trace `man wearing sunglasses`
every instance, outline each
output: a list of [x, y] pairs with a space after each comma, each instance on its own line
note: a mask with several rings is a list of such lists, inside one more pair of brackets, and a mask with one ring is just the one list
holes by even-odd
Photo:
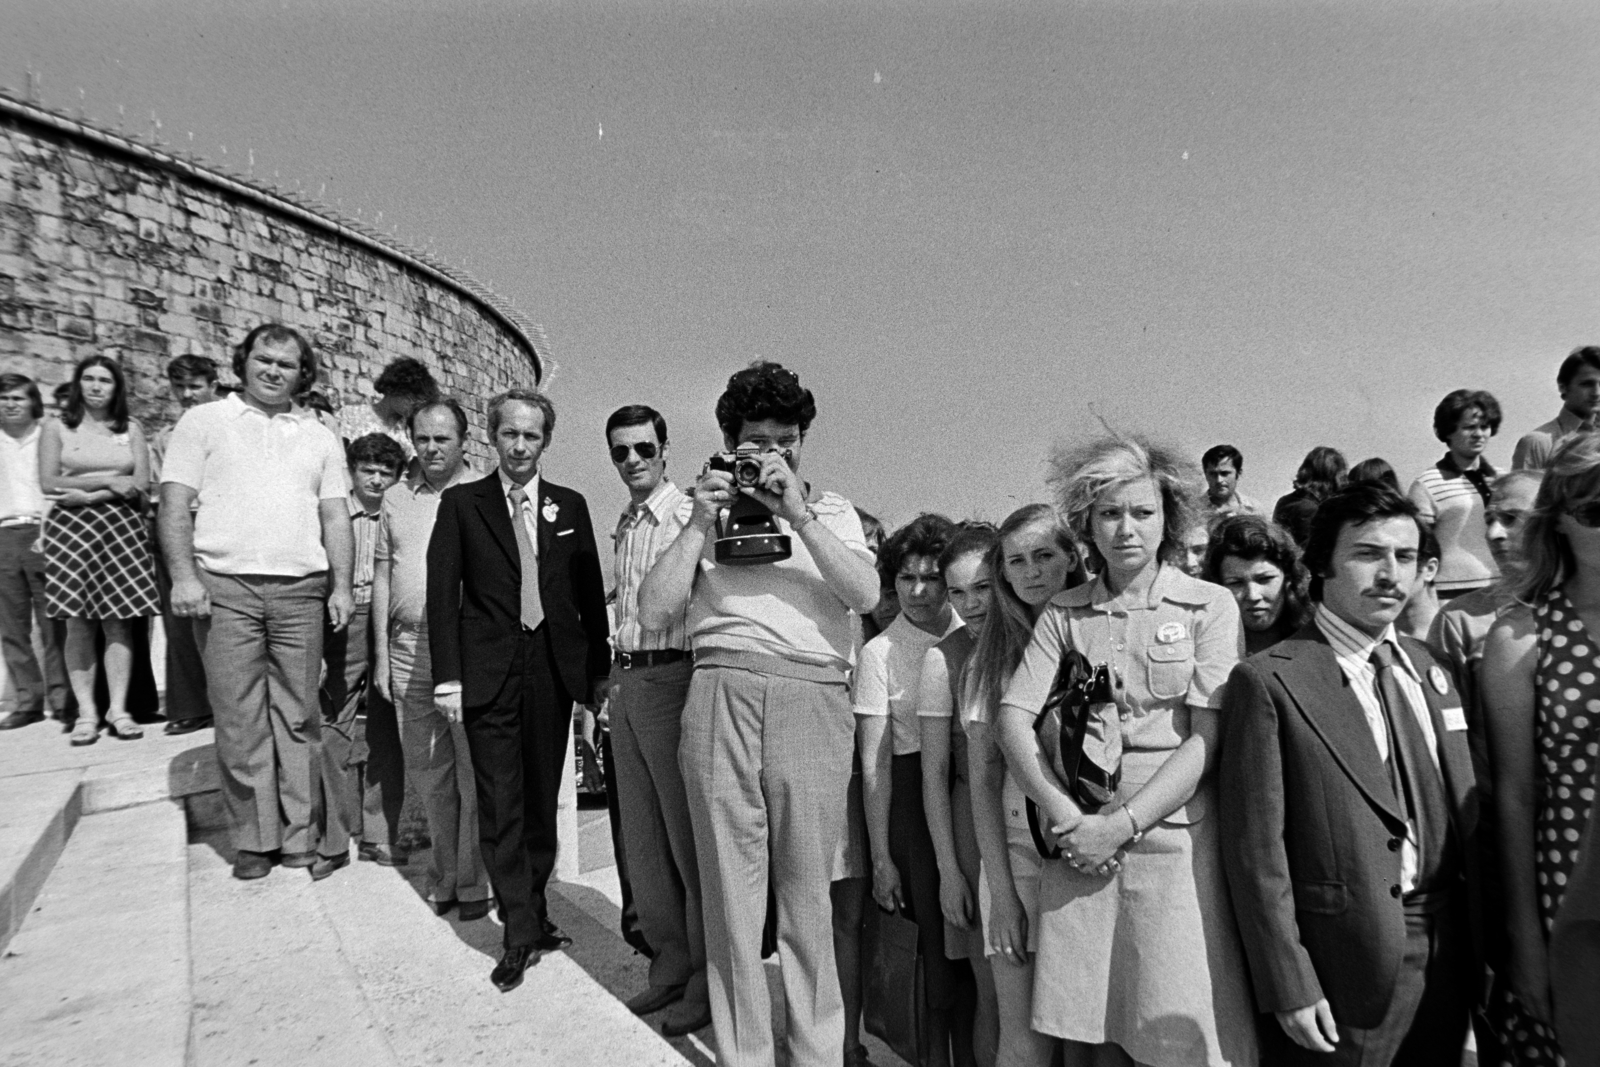
[[698, 866], [684, 782], [678, 761], [682, 717], [692, 671], [688, 637], [681, 611], [665, 629], [644, 629], [638, 615], [638, 590], [646, 574], [683, 528], [688, 496], [666, 476], [667, 428], [664, 418], [648, 405], [629, 405], [614, 412], [605, 425], [611, 459], [631, 498], [615, 529], [615, 603], [614, 666], [609, 713], [612, 767], [606, 768], [618, 794], [625, 868], [640, 931], [653, 952], [647, 989], [627, 1002], [630, 1009], [643, 1016], [669, 1007], [661, 1022], [664, 1034], [675, 1037], [705, 1027], [710, 1021]]

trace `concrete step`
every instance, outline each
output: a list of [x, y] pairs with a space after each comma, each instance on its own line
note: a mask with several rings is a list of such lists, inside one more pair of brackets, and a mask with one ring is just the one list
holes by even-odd
[[193, 1019], [190, 1067], [229, 1067], [252, 1064], [295, 1064], [310, 1067], [392, 1067], [401, 1063], [374, 1017], [357, 975], [327, 914], [321, 894], [306, 870], [276, 867], [266, 879], [244, 882], [231, 877], [232, 852], [224, 832], [202, 832], [189, 847], [190, 936], [193, 958]]
[[75, 1067], [81, 1065], [139, 1064], [143, 1067], [181, 1067], [185, 1064], [191, 1014], [186, 824], [182, 807], [167, 800], [81, 819], [0, 965], [0, 1033], [6, 1034], [0, 1064]]
[[66, 770], [0, 778], [0, 953], [5, 950], [20, 927], [66, 845], [81, 815], [80, 770]]

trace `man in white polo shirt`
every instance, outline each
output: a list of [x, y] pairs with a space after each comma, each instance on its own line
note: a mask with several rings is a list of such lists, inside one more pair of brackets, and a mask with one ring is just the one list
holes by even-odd
[[285, 866], [311, 867], [319, 861], [312, 817], [320, 711], [317, 695], [323, 648], [324, 605], [333, 630], [343, 630], [352, 615], [352, 541], [343, 446], [313, 415], [295, 411], [292, 398], [315, 383], [319, 364], [309, 344], [292, 329], [273, 323], [252, 330], [234, 352], [233, 370], [243, 383], [243, 392], [186, 411], [174, 429], [162, 470], [160, 536], [173, 584], [172, 613], [195, 619], [215, 717], [224, 804], [237, 854], [233, 874], [242, 880], [266, 876], [275, 858]]

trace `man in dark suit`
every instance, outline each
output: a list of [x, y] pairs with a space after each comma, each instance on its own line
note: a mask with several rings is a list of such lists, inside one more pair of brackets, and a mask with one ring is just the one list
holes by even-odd
[[1384, 485], [1363, 484], [1340, 491], [1319, 505], [1305, 555], [1318, 610], [1301, 632], [1237, 666], [1227, 686], [1219, 784], [1225, 866], [1260, 1008], [1263, 1062], [1277, 1064], [1458, 1065], [1482, 969], [1469, 918], [1477, 796], [1461, 699], [1449, 669], [1417, 641], [1397, 635], [1394, 626], [1415, 577], [1422, 532], [1414, 505]]
[[504, 992], [516, 987], [535, 956], [571, 943], [548, 919], [545, 892], [557, 851], [556, 799], [571, 736], [573, 702], [589, 704], [609, 671], [608, 624], [602, 578], [588, 508], [580, 493], [540, 479], [539, 460], [554, 428], [555, 411], [547, 396], [527, 390], [511, 390], [490, 400], [487, 426], [500, 463], [491, 475], [444, 491], [428, 548], [427, 614], [436, 706], [447, 719], [464, 722], [476, 778], [482, 851], [504, 928], [504, 953], [490, 978]]

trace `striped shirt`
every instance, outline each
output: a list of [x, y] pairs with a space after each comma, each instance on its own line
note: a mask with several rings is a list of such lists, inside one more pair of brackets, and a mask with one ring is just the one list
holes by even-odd
[[[1436, 769], [1439, 763], [1437, 739], [1416, 668], [1400, 644], [1392, 624], [1377, 638], [1370, 636], [1352, 626], [1320, 603], [1314, 617], [1316, 625], [1329, 642], [1348, 684], [1361, 705], [1381, 760], [1386, 764], [1390, 757], [1389, 734], [1378, 690], [1376, 669], [1371, 661], [1373, 652], [1380, 642], [1388, 642], [1394, 650], [1396, 661], [1403, 669], [1398, 672], [1400, 685], [1412, 713], [1419, 723]], [[1400, 852], [1401, 868], [1400, 883], [1403, 893], [1415, 888], [1420, 854], [1420, 835], [1417, 825], [1411, 824]]]
[[1407, 495], [1419, 509], [1422, 519], [1433, 531], [1440, 547], [1440, 566], [1436, 584], [1439, 592], [1458, 592], [1484, 587], [1500, 575], [1490, 552], [1486, 536], [1485, 509], [1489, 484], [1497, 473], [1484, 461], [1473, 471], [1463, 471], [1449, 454], [1417, 477]]
[[638, 615], [638, 594], [640, 585], [658, 558], [673, 542], [684, 527], [690, 508], [683, 507], [691, 499], [669, 479], [665, 478], [642, 504], [630, 507], [622, 513], [613, 535], [615, 554], [615, 620], [613, 645], [618, 651], [633, 652], [673, 649], [687, 650], [689, 643], [683, 616], [665, 631], [644, 630], [640, 625]]
[[369, 512], [353, 491], [348, 498], [353, 536], [353, 599], [356, 606], [371, 605], [375, 554], [382, 511]]

